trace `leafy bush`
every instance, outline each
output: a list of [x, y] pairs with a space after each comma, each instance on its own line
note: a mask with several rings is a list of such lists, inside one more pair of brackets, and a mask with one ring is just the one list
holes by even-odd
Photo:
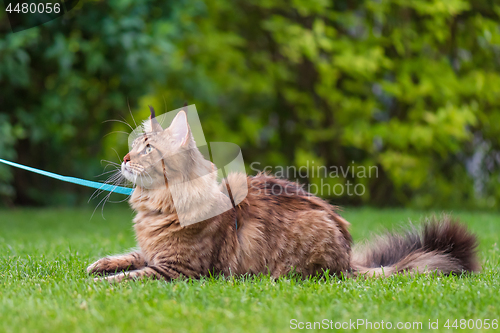
[[[1, 122], [0, 156], [17, 157], [20, 162], [74, 175], [88, 176], [99, 173], [98, 158], [115, 155], [110, 148], [119, 146], [119, 156], [125, 152], [124, 139], [113, 135], [101, 139], [109, 131], [127, 130], [125, 125], [101, 122], [124, 115], [129, 122], [127, 98], [139, 119], [146, 116], [147, 104], [174, 109], [186, 102], [197, 104], [208, 141], [229, 141], [241, 145], [247, 164], [257, 160], [261, 166], [318, 165], [342, 167], [378, 166], [378, 177], [364, 178], [348, 175], [333, 179], [299, 178], [304, 182], [319, 185], [325, 180], [332, 185], [349, 181], [367, 187], [363, 196], [326, 197], [340, 203], [357, 204], [457, 207], [498, 207], [500, 196], [499, 184], [500, 86], [500, 6], [486, 0], [345, 1], [297, 0], [292, 2], [261, 0], [256, 2], [193, 0], [165, 4], [155, 1], [136, 3], [120, 1], [82, 3], [62, 19], [17, 34], [5, 34], [0, 40], [0, 116]], [[3, 167], [0, 192], [13, 195], [7, 184], [12, 184], [16, 190], [16, 202], [44, 202], [47, 197], [40, 190], [41, 180], [26, 182], [18, 173], [13, 181]]]

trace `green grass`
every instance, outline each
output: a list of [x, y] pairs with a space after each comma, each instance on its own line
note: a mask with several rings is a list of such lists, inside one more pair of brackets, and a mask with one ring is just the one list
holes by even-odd
[[[441, 331], [447, 319], [500, 319], [499, 267], [500, 253], [498, 246], [500, 231], [500, 214], [472, 212], [453, 213], [470, 226], [480, 237], [480, 255], [484, 272], [468, 277], [419, 276], [414, 278], [399, 276], [386, 279], [351, 280], [343, 281], [333, 278], [325, 280], [311, 279], [305, 281], [288, 277], [274, 281], [266, 276], [250, 278], [209, 278], [198, 281], [181, 281], [170, 283], [158, 281], [130, 282], [112, 286], [105, 283], [95, 283], [85, 274], [85, 267], [94, 260], [105, 255], [123, 252], [135, 245], [131, 224], [132, 213], [125, 205], [107, 206], [104, 212], [106, 221], [97, 212], [91, 220], [92, 209], [38, 209], [0, 210], [0, 331], [13, 332], [47, 332], [52, 331], [79, 332], [127, 332], [131, 331], [170, 332], [283, 332], [291, 330], [290, 320], [295, 319], [300, 322], [328, 320], [343, 322], [365, 319], [372, 322], [421, 322], [425, 331], [430, 320], [438, 320]], [[356, 242], [374, 233], [403, 224], [410, 218], [415, 221], [432, 213], [406, 210], [346, 209], [343, 214], [352, 224], [351, 229]]]

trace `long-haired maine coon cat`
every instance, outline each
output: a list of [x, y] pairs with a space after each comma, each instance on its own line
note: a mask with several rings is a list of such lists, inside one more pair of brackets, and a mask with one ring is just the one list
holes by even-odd
[[[170, 281], [181, 276], [195, 278], [210, 274], [237, 275], [265, 273], [277, 278], [293, 270], [305, 277], [327, 271], [331, 274], [350, 276], [386, 276], [405, 271], [422, 273], [436, 271], [445, 274], [477, 271], [479, 266], [476, 256], [476, 238], [463, 226], [446, 217], [429, 220], [418, 230], [413, 228], [402, 234], [389, 234], [379, 237], [370, 245], [351, 250], [352, 240], [348, 229], [349, 223], [338, 214], [335, 207], [307, 192], [299, 184], [263, 174], [252, 177], [236, 173], [228, 175], [228, 182], [236, 185], [231, 189], [235, 198], [240, 194], [237, 188], [248, 189], [248, 194], [235, 207], [203, 220], [203, 213], [228, 204], [223, 185], [218, 184], [215, 166], [204, 158], [196, 146], [184, 112], [179, 112], [168, 128], [162, 129], [156, 120], [153, 111], [143, 135], [136, 139], [131, 151], [126, 155], [121, 167], [121, 174], [137, 186], [129, 201], [137, 214], [133, 221], [139, 250], [128, 254], [105, 257], [90, 265], [88, 273], [104, 275], [103, 279], [113, 282], [148, 277]], [[177, 196], [175, 208], [169, 183], [185, 179], [192, 180]], [[202, 221], [184, 226], [178, 221], [183, 217]]]

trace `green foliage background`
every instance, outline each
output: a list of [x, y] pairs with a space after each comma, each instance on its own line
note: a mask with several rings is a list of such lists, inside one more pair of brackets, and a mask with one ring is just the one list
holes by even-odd
[[[269, 0], [247, 1], [197, 0], [168, 2], [111, 0], [107, 1], [82, 1], [64, 17], [19, 33], [10, 33], [5, 13], [0, 14], [0, 126], [0, 157], [58, 173], [91, 179], [102, 171], [101, 158], [116, 161], [127, 152], [126, 136], [113, 131], [127, 131], [127, 126], [117, 122], [103, 122], [113, 119], [134, 123], [129, 113], [129, 105], [136, 119], [146, 118], [149, 103], [159, 110], [180, 108], [185, 102], [196, 104], [208, 141], [226, 141], [241, 145], [246, 163], [258, 162], [261, 166], [303, 166], [313, 160], [316, 166], [378, 166], [378, 178], [300, 178], [301, 182], [317, 184], [327, 181], [332, 185], [348, 181], [366, 185], [364, 196], [325, 196], [336, 203], [452, 208], [499, 208], [500, 201], [500, 4], [492, 0], [408, 0], [336, 1], [313, 0], [273, 1]], [[88, 196], [88, 190], [59, 183], [0, 165], [0, 193], [5, 204], [75, 204]]]

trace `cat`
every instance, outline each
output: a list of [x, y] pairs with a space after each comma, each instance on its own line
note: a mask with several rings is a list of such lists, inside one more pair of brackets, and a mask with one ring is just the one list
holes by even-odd
[[[446, 274], [479, 271], [479, 265], [476, 256], [477, 238], [463, 226], [448, 216], [428, 220], [421, 229], [411, 229], [402, 235], [390, 234], [379, 237], [370, 245], [353, 248], [348, 222], [340, 216], [338, 208], [307, 192], [299, 184], [262, 173], [252, 177], [239, 173], [230, 174], [222, 184], [218, 184], [215, 166], [204, 158], [196, 146], [184, 110], [178, 113], [168, 128], [164, 129], [157, 123], [153, 108], [144, 133], [134, 141], [132, 149], [124, 158], [121, 168], [122, 175], [137, 186], [128, 202], [137, 213], [133, 221], [139, 250], [127, 254], [105, 257], [87, 267], [88, 273], [103, 276], [95, 278], [112, 282], [149, 277], [169, 281], [182, 277], [197, 278], [211, 274], [238, 275], [263, 273], [277, 278], [293, 271], [305, 277], [325, 273], [345, 277], [374, 276], [386, 277], [401, 272], [439, 272]], [[173, 201], [174, 183], [189, 179], [181, 190], [175, 192], [175, 206]], [[231, 194], [237, 205], [228, 208], [227, 184], [231, 184]], [[201, 221], [183, 226], [181, 220]], [[211, 213], [221, 207], [216, 215]]]

